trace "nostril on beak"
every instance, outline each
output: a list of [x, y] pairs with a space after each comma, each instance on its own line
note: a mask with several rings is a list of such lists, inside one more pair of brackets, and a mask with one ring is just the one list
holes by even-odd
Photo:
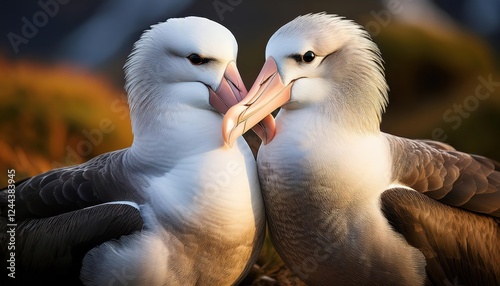
[[229, 80], [228, 81], [229, 83], [239, 91], [241, 92], [242, 91], [240, 87], [236, 84], [233, 82]]

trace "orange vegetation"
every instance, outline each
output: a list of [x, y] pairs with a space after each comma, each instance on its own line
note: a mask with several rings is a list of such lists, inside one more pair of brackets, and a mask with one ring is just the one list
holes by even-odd
[[[123, 90], [117, 89], [104, 79], [67, 66], [50, 66], [25, 60], [13, 62], [0, 58], [0, 187], [5, 186], [7, 178], [7, 169], [16, 169], [16, 180], [35, 175], [53, 168], [81, 163], [99, 154], [129, 146], [132, 138], [128, 108]], [[6, 172], [3, 177], [1, 172]]]

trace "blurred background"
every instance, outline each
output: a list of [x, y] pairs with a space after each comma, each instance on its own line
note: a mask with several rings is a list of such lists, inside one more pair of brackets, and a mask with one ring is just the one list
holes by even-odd
[[[483, 155], [500, 160], [500, 79], [499, 75], [500, 25], [500, 2], [496, 0], [406, 0], [352, 1], [348, 0], [324, 1], [274, 1], [270, 4], [262, 0], [169, 0], [147, 0], [143, 1], [123, 0], [50, 0], [28, 1], [0, 0], [0, 35], [0, 169], [15, 168], [19, 179], [57, 167], [83, 162], [100, 153], [129, 146], [132, 139], [126, 101], [122, 67], [135, 42], [143, 31], [153, 24], [174, 17], [193, 15], [203, 16], [223, 24], [233, 32], [239, 43], [238, 67], [248, 88], [264, 63], [264, 51], [267, 40], [279, 27], [301, 14], [324, 11], [341, 15], [356, 21], [365, 27], [379, 46], [386, 64], [387, 79], [390, 87], [390, 105], [383, 119], [383, 131], [412, 138], [426, 138], [447, 142], [460, 150]], [[6, 176], [0, 176], [0, 184], [5, 184]]]
[[[101, 153], [129, 146], [132, 140], [125, 93], [122, 67], [135, 42], [143, 31], [151, 25], [171, 17], [202, 16], [221, 23], [232, 31], [239, 43], [238, 67], [248, 88], [264, 63], [264, 51], [267, 40], [281, 26], [301, 14], [324, 11], [345, 16], [365, 26], [381, 50], [386, 66], [386, 75], [390, 88], [390, 104], [383, 119], [382, 130], [404, 137], [433, 139], [449, 143], [459, 150], [500, 160], [500, 0], [383, 0], [287, 1], [241, 0], [143, 0], [50, 0], [28, 1], [0, 0], [0, 157], [0, 185], [6, 185], [7, 169], [15, 168], [18, 180], [54, 168], [83, 162]], [[258, 144], [255, 138], [248, 138], [252, 144]]]

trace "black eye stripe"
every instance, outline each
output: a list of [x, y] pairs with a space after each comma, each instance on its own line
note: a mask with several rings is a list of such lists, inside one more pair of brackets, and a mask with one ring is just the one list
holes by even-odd
[[206, 58], [203, 58], [199, 55], [195, 53], [188, 55], [187, 58], [193, 65], [201, 65], [210, 62], [210, 59]]
[[302, 55], [298, 54], [294, 54], [290, 56], [291, 58], [295, 60], [295, 61], [299, 63], [302, 62]]
[[301, 63], [301, 62], [308, 63], [312, 62], [315, 58], [316, 57], [315, 53], [311, 51], [308, 51], [302, 55], [298, 54], [294, 54], [290, 55], [290, 58], [294, 59], [296, 62]]

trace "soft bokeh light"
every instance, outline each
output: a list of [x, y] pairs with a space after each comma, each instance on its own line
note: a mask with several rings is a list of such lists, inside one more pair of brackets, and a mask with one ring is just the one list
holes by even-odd
[[[129, 146], [132, 138], [128, 108], [124, 94], [102, 78], [68, 66], [49, 66], [26, 60], [11, 61], [0, 59], [0, 132], [4, 135], [0, 139], [0, 165], [3, 170], [15, 168], [18, 180], [28, 176], [32, 176], [54, 168], [81, 163], [99, 154]], [[0, 177], [0, 184], [6, 185], [7, 176]]]
[[[438, 0], [322, 1], [316, 0], [284, 1], [244, 0], [142, 1], [94, 0], [40, 0], [27, 3], [19, 1], [0, 1], [0, 34], [4, 35], [0, 44], [0, 186], [6, 186], [8, 169], [16, 169], [16, 181], [58, 167], [81, 163], [99, 154], [129, 146], [132, 139], [122, 68], [134, 42], [149, 25], [174, 17], [194, 15], [205, 17], [221, 23], [232, 31], [239, 43], [238, 67], [248, 88], [263, 65], [266, 41], [279, 27], [301, 14], [324, 11], [345, 16], [365, 26], [381, 49], [386, 65], [386, 76], [391, 90], [389, 107], [383, 118], [382, 130], [399, 136], [439, 140], [451, 144], [459, 150], [484, 155], [500, 161], [500, 73], [498, 68], [500, 43], [500, 6], [497, 0]], [[245, 282], [257, 285], [272, 285], [277, 281], [283, 285], [303, 285], [285, 266], [267, 239], [258, 262]], [[259, 145], [259, 139], [247, 132], [246, 137], [255, 152]], [[490, 93], [487, 98], [478, 98], [477, 89]]]

